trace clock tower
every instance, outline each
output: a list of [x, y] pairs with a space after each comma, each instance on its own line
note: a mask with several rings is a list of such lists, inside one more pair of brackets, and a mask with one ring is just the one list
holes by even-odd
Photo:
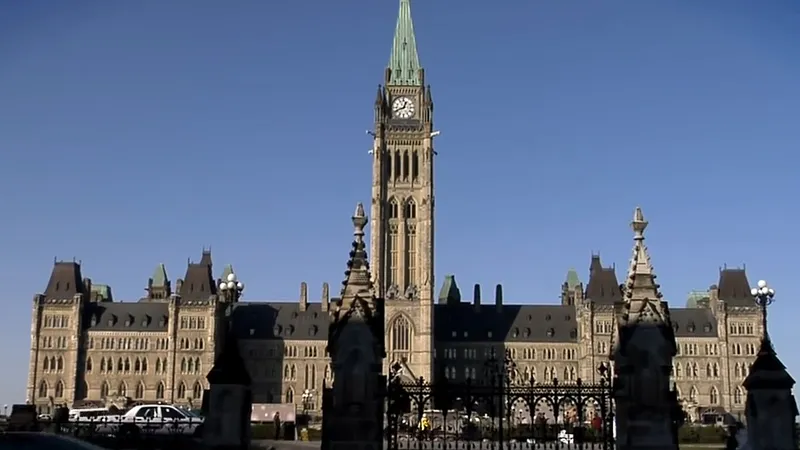
[[372, 177], [371, 228], [371, 265], [377, 295], [386, 299], [386, 367], [399, 361], [409, 377], [432, 379], [433, 353], [434, 232], [434, 152], [432, 139], [433, 125], [432, 120], [433, 108], [430, 87], [425, 85], [425, 75], [418, 56], [409, 0], [399, 0], [399, 10], [391, 54], [385, 73], [384, 86], [379, 86], [374, 106], [375, 112]]

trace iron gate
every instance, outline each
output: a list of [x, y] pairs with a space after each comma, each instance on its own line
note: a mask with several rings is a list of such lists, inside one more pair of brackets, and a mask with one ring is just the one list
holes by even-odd
[[612, 394], [607, 365], [601, 365], [599, 382], [590, 384], [578, 379], [573, 382], [563, 383], [556, 379], [542, 383], [531, 377], [522, 381], [516, 372], [514, 363], [507, 354], [501, 361], [493, 357], [485, 363], [487, 370], [482, 380], [449, 381], [444, 377], [434, 383], [421, 379], [413, 382], [402, 380], [400, 365], [395, 364], [388, 377], [385, 430], [388, 450], [424, 449], [439, 450], [479, 450], [496, 448], [517, 450], [551, 448], [566, 446], [581, 449], [611, 449], [614, 445]]

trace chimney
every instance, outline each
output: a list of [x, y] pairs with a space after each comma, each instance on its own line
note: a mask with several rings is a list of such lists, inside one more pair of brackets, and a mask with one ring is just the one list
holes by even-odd
[[478, 313], [479, 311], [480, 313], [481, 305], [481, 291], [480, 284], [475, 283], [474, 287], [474, 291], [473, 298], [474, 307]]
[[321, 305], [322, 311], [326, 311], [325, 312], [329, 311], [329, 306], [330, 302], [329, 295], [329, 286], [327, 282], [324, 282], [322, 288], [322, 292]]
[[502, 312], [503, 298], [503, 289], [501, 284], [497, 284], [496, 286], [495, 295], [495, 300], [497, 312], [500, 313]]
[[307, 284], [306, 282], [302, 282], [300, 288], [300, 311], [306, 311], [308, 308], [308, 301]]

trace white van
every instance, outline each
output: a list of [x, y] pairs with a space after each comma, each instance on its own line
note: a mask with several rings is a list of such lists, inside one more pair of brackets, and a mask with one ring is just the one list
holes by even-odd
[[69, 422], [95, 422], [104, 421], [105, 418], [111, 414], [108, 408], [86, 408], [82, 409], [71, 409], [69, 412]]

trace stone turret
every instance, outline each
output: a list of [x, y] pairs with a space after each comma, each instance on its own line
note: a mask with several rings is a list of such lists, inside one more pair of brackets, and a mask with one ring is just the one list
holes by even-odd
[[359, 203], [353, 216], [354, 238], [337, 310], [332, 312], [329, 330], [328, 349], [334, 374], [332, 389], [325, 392], [323, 398], [325, 413], [323, 417], [323, 448], [382, 448], [382, 421], [380, 417], [383, 401], [380, 393], [386, 384], [385, 377], [381, 376], [384, 355], [384, 319], [382, 299], [375, 299], [364, 241], [364, 228], [367, 222], [363, 206]]
[[644, 232], [648, 224], [644, 219], [641, 209], [637, 207], [631, 226], [634, 232], [634, 247], [622, 300], [616, 303], [616, 334], [613, 338], [614, 394], [616, 405], [617, 446], [619, 450], [651, 449], [677, 450], [677, 430], [673, 419], [676, 398], [670, 387], [669, 375], [676, 349], [676, 344], [666, 302], [662, 301], [662, 297], [644, 240]]

